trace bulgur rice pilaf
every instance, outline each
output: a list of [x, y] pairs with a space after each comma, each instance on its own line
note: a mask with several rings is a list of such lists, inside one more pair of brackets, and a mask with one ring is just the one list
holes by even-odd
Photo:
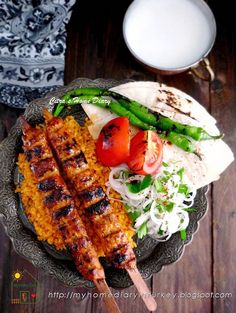
[[[29, 220], [33, 225], [37, 234], [38, 240], [42, 241], [46, 241], [50, 244], [55, 246], [59, 250], [65, 249], [63, 238], [47, 208], [43, 204], [39, 190], [37, 188], [37, 181], [30, 169], [30, 166], [23, 153], [20, 153], [18, 159], [18, 165], [20, 173], [23, 175], [23, 180], [18, 187], [16, 191], [20, 193], [25, 212]], [[76, 136], [81, 148], [85, 155], [89, 166], [92, 172], [94, 178], [105, 191], [107, 191], [106, 183], [107, 183], [109, 176], [110, 168], [104, 166], [97, 161], [95, 150], [95, 142], [92, 138], [88, 130], [89, 121], [87, 119], [84, 126], [80, 126], [75, 120], [73, 116], [67, 116], [64, 121], [67, 131], [71, 134]], [[132, 247], [135, 247], [135, 243], [132, 238], [134, 236], [135, 232], [132, 227], [132, 223], [122, 203], [114, 200], [110, 200], [111, 204], [123, 230], [125, 233]], [[99, 240], [91, 224], [84, 214], [79, 210], [80, 215], [86, 227], [87, 232], [99, 256], [103, 256], [104, 254]], [[120, 199], [120, 195], [114, 191], [110, 191], [109, 194], [112, 198]]]

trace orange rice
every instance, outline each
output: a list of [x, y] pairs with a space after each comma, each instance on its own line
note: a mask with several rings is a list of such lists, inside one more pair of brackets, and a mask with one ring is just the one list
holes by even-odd
[[[19, 169], [24, 178], [17, 190], [17, 192], [21, 192], [21, 197], [27, 217], [34, 226], [39, 240], [46, 241], [50, 244], [54, 245], [59, 251], [65, 248], [61, 234], [51, 216], [47, 208], [43, 206], [41, 195], [37, 188], [37, 181], [32, 173], [28, 162], [23, 154], [19, 154], [18, 163]], [[68, 116], [65, 120], [66, 128], [68, 132], [76, 136], [81, 148], [85, 155], [90, 168], [95, 179], [102, 186], [105, 191], [107, 190], [106, 184], [108, 180], [110, 169], [104, 166], [97, 161], [95, 150], [95, 142], [92, 138], [88, 130], [88, 121], [86, 121], [85, 126], [81, 127], [72, 116]], [[133, 248], [135, 244], [132, 238], [134, 236], [135, 232], [132, 227], [132, 223], [121, 202], [110, 200], [111, 204], [123, 230], [126, 234]], [[97, 237], [91, 224], [84, 214], [79, 210], [80, 215], [86, 227], [87, 232], [97, 251], [99, 256], [104, 255], [99, 239]], [[110, 192], [111, 197], [119, 199], [121, 197], [114, 191]]]

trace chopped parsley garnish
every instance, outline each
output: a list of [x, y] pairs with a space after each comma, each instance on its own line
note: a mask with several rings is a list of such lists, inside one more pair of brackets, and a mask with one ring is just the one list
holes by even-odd
[[124, 178], [128, 178], [130, 173], [130, 172], [125, 170], [121, 170], [120, 172], [120, 176], [123, 176]]
[[160, 180], [155, 180], [154, 183], [157, 193], [158, 192], [162, 193], [166, 191], [166, 190], [163, 184]]
[[181, 240], [184, 241], [187, 239], [187, 234], [185, 229], [183, 230], [181, 230], [180, 233]]
[[145, 236], [147, 235], [148, 231], [147, 221], [143, 223], [139, 228], [137, 232], [138, 238], [141, 239]]
[[182, 168], [177, 171], [177, 175], [179, 175], [182, 182], [183, 178], [184, 168]]
[[195, 193], [188, 184], [188, 176], [185, 177], [185, 169], [183, 168], [173, 166], [163, 162], [161, 171], [155, 175], [139, 176], [129, 171], [125, 168], [121, 170], [116, 178], [120, 180], [119, 183], [123, 182], [125, 188], [120, 188], [123, 200], [129, 216], [132, 221], [138, 237], [140, 239], [149, 234], [154, 235], [158, 238], [165, 236], [166, 241], [175, 231], [180, 233], [181, 240], [185, 241], [187, 237], [186, 229], [179, 231], [179, 229], [187, 227], [188, 220], [188, 214], [185, 212], [196, 212], [196, 208], [189, 208], [192, 204]]
[[126, 187], [127, 185], [129, 191], [132, 193], [138, 193], [147, 188], [151, 185], [152, 181], [152, 176], [150, 175], [148, 175], [144, 177], [142, 181], [127, 183], [126, 182]]
[[195, 208], [187, 208], [183, 209], [183, 210], [190, 213], [191, 212], [197, 212], [197, 209]]
[[135, 221], [141, 214], [141, 212], [137, 211], [132, 211], [134, 212], [129, 212], [128, 214], [132, 221], [135, 222]]
[[163, 161], [162, 164], [163, 167], [168, 167], [168, 164]]
[[178, 193], [181, 193], [187, 196], [189, 194], [189, 190], [188, 185], [184, 184], [180, 184], [178, 189]]
[[157, 202], [157, 203], [156, 207], [160, 214], [161, 213], [162, 213], [166, 211], [170, 213], [173, 210], [175, 203], [170, 201], [158, 199]]
[[150, 204], [146, 206], [143, 210], [145, 213], [149, 211], [150, 211], [151, 205], [152, 204]]
[[172, 212], [173, 209], [175, 204], [172, 202], [168, 202], [165, 206], [166, 211], [170, 212], [168, 213]]

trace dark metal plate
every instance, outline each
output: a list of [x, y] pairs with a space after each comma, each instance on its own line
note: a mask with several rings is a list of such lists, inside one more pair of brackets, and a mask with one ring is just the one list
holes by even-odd
[[[0, 145], [0, 214], [7, 233], [11, 240], [16, 251], [35, 265], [56, 277], [64, 283], [68, 285], [79, 286], [94, 287], [93, 283], [83, 278], [76, 270], [73, 263], [67, 255], [59, 253], [49, 245], [38, 241], [33, 230], [32, 225], [28, 222], [23, 210], [19, 197], [15, 192], [17, 171], [16, 161], [22, 145], [21, 138], [22, 133], [18, 119], [9, 135]], [[178, 233], [174, 234], [167, 242], [159, 243], [147, 236], [142, 240], [138, 240], [138, 245], [135, 251], [138, 262], [138, 267], [143, 277], [146, 279], [150, 278], [152, 274], [161, 270], [162, 266], [175, 262], [181, 257], [185, 245], [190, 242], [198, 227], [198, 222], [207, 211], [207, 202], [206, 193], [208, 188], [206, 187], [198, 190], [194, 205], [198, 212], [190, 213], [190, 221], [187, 231], [187, 237], [186, 241], [182, 241]], [[52, 97], [59, 98], [66, 92], [75, 88], [89, 86], [97, 86], [105, 88], [110, 88], [128, 81], [119, 81], [99, 79], [93, 81], [85, 78], [81, 78], [74, 81], [68, 86], [62, 87], [43, 98], [32, 101], [28, 106], [24, 114], [26, 118], [30, 123], [35, 124], [43, 121], [42, 111], [45, 106], [52, 111], [53, 105], [49, 103]], [[104, 263], [107, 281], [110, 286], [116, 288], [125, 288], [133, 284], [126, 271], [116, 269], [109, 267]], [[85, 116], [82, 110], [77, 107], [68, 113], [73, 114], [81, 124]]]

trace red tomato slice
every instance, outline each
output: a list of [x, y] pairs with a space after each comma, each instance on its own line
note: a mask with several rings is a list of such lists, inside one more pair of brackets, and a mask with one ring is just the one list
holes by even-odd
[[101, 163], [107, 166], [115, 166], [128, 161], [129, 155], [130, 138], [129, 137], [129, 122], [128, 118], [124, 117], [119, 117], [114, 119], [109, 122], [103, 127], [96, 143], [96, 151], [97, 157]]
[[138, 174], [145, 175], [152, 175], [157, 173], [160, 167], [162, 162], [163, 152], [163, 147], [162, 142], [158, 135], [153, 131], [149, 130], [147, 131], [141, 131], [134, 136], [131, 141], [130, 146], [130, 156], [127, 164], [131, 170]]

